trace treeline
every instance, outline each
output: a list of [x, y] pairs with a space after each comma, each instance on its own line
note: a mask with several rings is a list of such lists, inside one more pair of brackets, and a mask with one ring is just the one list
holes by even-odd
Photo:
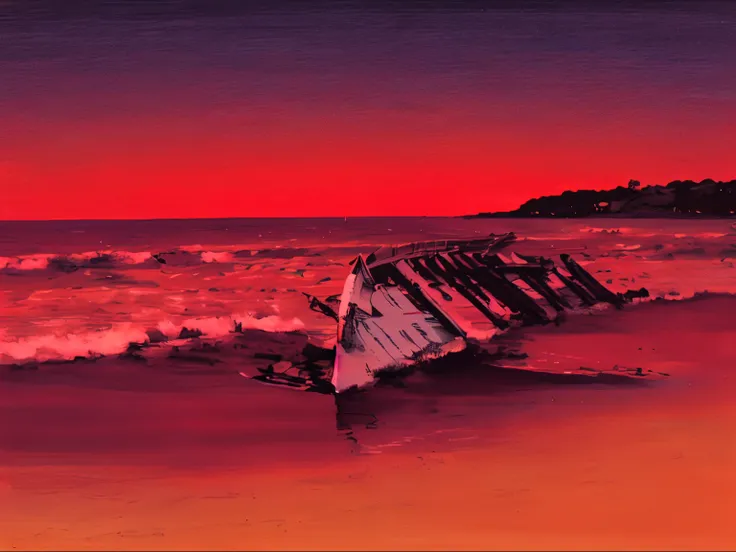
[[620, 186], [614, 189], [601, 191], [589, 190], [567, 191], [557, 196], [545, 196], [527, 201], [516, 210], [503, 213], [481, 213], [473, 217], [517, 216], [522, 217], [584, 217], [609, 214], [632, 215], [684, 215], [731, 216], [736, 213], [736, 180], [722, 182], [706, 179], [700, 182], [688, 180], [671, 182], [665, 186], [657, 185], [642, 187], [638, 181], [632, 179], [626, 187]]

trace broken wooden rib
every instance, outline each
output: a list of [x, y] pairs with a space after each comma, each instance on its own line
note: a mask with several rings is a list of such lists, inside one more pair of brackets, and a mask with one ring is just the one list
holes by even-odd
[[550, 259], [513, 254], [509, 258], [498, 251], [516, 240], [513, 232], [481, 239], [429, 241], [380, 248], [366, 257], [358, 256], [346, 280], [340, 300], [335, 361], [331, 380], [336, 392], [370, 384], [379, 371], [401, 369], [418, 362], [462, 350], [469, 340], [485, 340], [516, 325], [554, 323], [562, 312], [590, 308], [601, 303], [609, 303], [619, 307], [634, 297], [649, 295], [645, 290], [616, 294], [607, 289], [568, 255], [560, 255], [560, 265]]

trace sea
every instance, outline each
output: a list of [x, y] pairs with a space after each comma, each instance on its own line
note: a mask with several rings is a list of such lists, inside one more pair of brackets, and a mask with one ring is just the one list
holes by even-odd
[[227, 340], [236, 327], [275, 334], [302, 334], [306, 340], [325, 347], [334, 343], [335, 321], [310, 309], [306, 294], [325, 299], [340, 293], [352, 259], [360, 253], [367, 254], [381, 245], [457, 237], [479, 237], [513, 231], [519, 239], [508, 251], [549, 256], [568, 252], [612, 291], [647, 288], [651, 299], [680, 300], [699, 294], [730, 294], [736, 292], [736, 225], [729, 219], [484, 219], [408, 217], [404, 218], [238, 219], [109, 221], [0, 222], [0, 362], [9, 366], [116, 355], [127, 351], [131, 343], [145, 344], [156, 340], [158, 348], [190, 339]]

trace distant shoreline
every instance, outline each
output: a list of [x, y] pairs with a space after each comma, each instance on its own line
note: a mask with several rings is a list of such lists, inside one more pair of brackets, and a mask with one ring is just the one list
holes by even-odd
[[631, 179], [626, 187], [621, 186], [608, 190], [586, 190], [566, 191], [558, 195], [541, 197], [528, 200], [517, 209], [509, 212], [483, 212], [464, 216], [469, 219], [478, 218], [560, 218], [571, 219], [594, 218], [643, 218], [666, 219], [727, 219], [736, 218], [736, 180], [726, 182], [706, 179], [699, 182], [674, 180], [666, 185], [651, 185], [642, 188], [640, 182]]
[[472, 219], [522, 219], [526, 220], [541, 219], [545, 220], [558, 219], [571, 220], [594, 219], [601, 219], [605, 220], [616, 219], [658, 219], [681, 220], [736, 220], [736, 214], [731, 215], [699, 214], [677, 213], [659, 213], [655, 212], [645, 213], [615, 213], [583, 215], [543, 215], [517, 214], [513, 212], [499, 212], [497, 213], [482, 213], [467, 215], [461, 215], [455, 218]]

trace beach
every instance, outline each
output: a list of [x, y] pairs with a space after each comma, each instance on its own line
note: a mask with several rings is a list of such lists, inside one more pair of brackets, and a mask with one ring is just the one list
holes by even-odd
[[[53, 233], [40, 226], [2, 234], [26, 237], [0, 243], [3, 333], [0, 354], [0, 548], [21, 550], [140, 549], [734, 549], [736, 532], [731, 521], [736, 515], [736, 409], [733, 404], [736, 321], [730, 313], [736, 308], [735, 233], [729, 221], [502, 221], [427, 219], [288, 220], [261, 224], [235, 221], [58, 224]], [[257, 367], [256, 352], [294, 354], [306, 341], [329, 345], [334, 322], [309, 310], [302, 291], [323, 297], [340, 292], [352, 256], [383, 244], [441, 237], [484, 235], [513, 229], [521, 239], [511, 250], [540, 254], [569, 252], [613, 291], [647, 286], [652, 300], [567, 319], [562, 325], [528, 328], [503, 338], [528, 354], [529, 371], [459, 363], [453, 369], [411, 374], [400, 386], [374, 387], [347, 399], [268, 386], [238, 374]], [[583, 367], [599, 370], [639, 368], [653, 377], [604, 379], [567, 374]], [[119, 354], [154, 328], [168, 338], [141, 351], [139, 358]], [[181, 328], [198, 329], [198, 337], [180, 338]], [[232, 324], [244, 321], [244, 330], [233, 336]]]

